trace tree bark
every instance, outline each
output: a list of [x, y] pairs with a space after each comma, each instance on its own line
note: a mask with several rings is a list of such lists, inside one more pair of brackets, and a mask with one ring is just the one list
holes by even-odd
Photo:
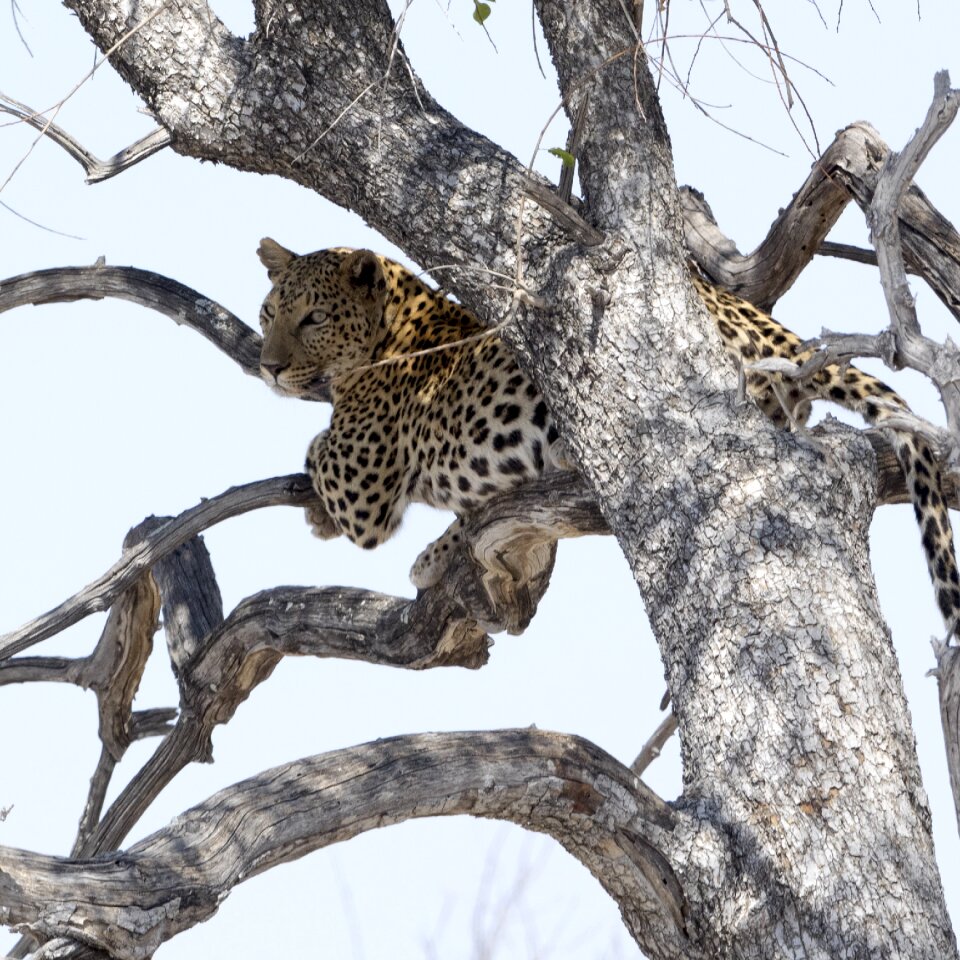
[[[683, 750], [684, 792], [654, 830], [637, 811], [643, 785], [593, 753], [568, 782], [555, 756], [532, 783], [523, 759], [497, 751], [484, 777], [444, 784], [414, 775], [432, 764], [437, 744], [403, 742], [404, 800], [419, 812], [469, 812], [553, 830], [544, 818], [563, 811], [565, 842], [616, 899], [632, 935], [649, 957], [957, 957], [933, 855], [928, 813], [890, 637], [880, 617], [867, 553], [867, 531], [875, 501], [871, 448], [864, 439], [783, 435], [734, 399], [735, 380], [686, 277], [683, 220], [663, 118], [630, 22], [618, 0], [536, 2], [570, 114], [590, 92], [580, 156], [585, 218], [603, 241], [586, 248], [569, 224], [529, 199], [531, 177], [517, 160], [443, 111], [398, 60], [389, 12], [380, 1], [257, 3], [257, 31], [247, 41], [231, 36], [201, 0], [131, 6], [116, 0], [67, 0], [104, 51], [141, 23], [111, 58], [184, 154], [287, 177], [352, 209], [423, 264], [457, 261], [464, 269], [445, 276], [449, 287], [487, 320], [512, 320], [504, 335], [545, 392], [579, 469], [631, 565], [663, 657]], [[43, 936], [74, 936], [121, 956], [146, 956], [99, 907], [120, 902], [132, 883], [173, 841], [164, 834], [112, 859], [75, 864], [6, 851], [0, 872], [7, 922], [25, 922]], [[161, 858], [157, 871], [168, 892], [145, 907], [143, 930], [152, 931], [208, 915], [215, 903], [197, 876], [170, 873]], [[375, 786], [331, 833], [328, 842], [399, 818], [391, 792]], [[283, 857], [237, 849], [223, 869], [263, 870]], [[519, 298], [493, 291], [480, 267], [514, 276]], [[374, 745], [320, 758], [318, 764], [367, 763]], [[457, 742], [457, 750], [481, 759], [492, 735], [473, 734]], [[59, 897], [84, 907], [78, 913], [37, 909]], [[611, 796], [634, 811], [624, 821], [610, 814]], [[292, 842], [299, 853], [320, 845], [305, 835]]]

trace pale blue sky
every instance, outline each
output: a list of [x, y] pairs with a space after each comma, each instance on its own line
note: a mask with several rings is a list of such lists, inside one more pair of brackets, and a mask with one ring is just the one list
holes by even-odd
[[[60, 602], [115, 561], [126, 530], [148, 514], [175, 513], [233, 484], [301, 469], [306, 443], [327, 421], [326, 407], [277, 398], [190, 331], [134, 306], [108, 301], [22, 309], [6, 316], [0, 442], [5, 458], [0, 501], [0, 632]], [[553, 585], [525, 636], [498, 638], [486, 670], [413, 673], [346, 663], [287, 660], [215, 736], [215, 764], [189, 768], [162, 795], [129, 839], [134, 841], [224, 785], [284, 761], [396, 733], [535, 725], [582, 734], [628, 763], [661, 718], [662, 667], [628, 569], [611, 538], [562, 543]], [[507, 914], [496, 957], [578, 960], [636, 955], [613, 904], [587, 873], [552, 842], [501, 825], [462, 819], [412, 823], [369, 834], [249, 881], [236, 889], [213, 919], [161, 948], [159, 958], [274, 956], [282, 951], [350, 959], [480, 956], [475, 908], [487, 869], [496, 864], [495, 881], [486, 881], [489, 924], [503, 901], [520, 903]], [[399, 256], [356, 217], [280, 178], [245, 175], [164, 152], [106, 184], [85, 187], [80, 168], [56, 146], [40, 142], [0, 197], [24, 216], [84, 240], [55, 236], [0, 210], [0, 276], [97, 259], [155, 270], [193, 286], [253, 324], [267, 283], [254, 252], [264, 234], [300, 252], [332, 245], [369, 246]], [[773, 23], [783, 48], [831, 78], [833, 87], [799, 64], [791, 67], [825, 146], [835, 130], [856, 119], [869, 119], [892, 146], [901, 147], [928, 109], [934, 70], [949, 68], [960, 85], [960, 11], [955, 4], [913, 4], [874, 1], [880, 23], [861, 0], [845, 4], [838, 32], [836, 10], [795, 3]], [[692, 76], [693, 89], [724, 123], [788, 155], [780, 156], [701, 117], [664, 81], [663, 94], [679, 180], [703, 189], [724, 231], [749, 250], [806, 176], [811, 160], [781, 107], [764, 62], [743, 48], [706, 42]], [[541, 79], [532, 53], [529, 3], [499, 0], [488, 24], [498, 53], [471, 21], [469, 0], [418, 0], [409, 10], [404, 39], [411, 61], [440, 102], [526, 161], [558, 98], [554, 81]], [[0, 807], [15, 806], [0, 828], [0, 842], [54, 854], [68, 851], [99, 748], [93, 695], [56, 685], [0, 691], [0, 728], [5, 732]], [[373, 554], [310, 537], [299, 511], [277, 508], [230, 521], [206, 535], [228, 611], [244, 596], [272, 585], [342, 583], [409, 595], [408, 565], [448, 519], [425, 508], [412, 510], [399, 536]], [[916, 728], [949, 905], [960, 903], [960, 850], [944, 762], [929, 636], [942, 630], [909, 507], [883, 509], [874, 525], [874, 561], [880, 596], [893, 631]], [[57, 5], [20, 1], [31, 58], [15, 35], [8, 5], [0, 13], [0, 90], [40, 109], [62, 98], [91, 66], [94, 51], [74, 18]], [[778, 307], [778, 318], [805, 337], [827, 328], [876, 331], [887, 322], [875, 271], [852, 264], [817, 260]], [[103, 158], [152, 128], [126, 88], [106, 66], [67, 103], [56, 120]], [[955, 180], [960, 138], [952, 129], [925, 165], [918, 181], [946, 216], [960, 221]], [[174, 705], [177, 695], [161, 643], [147, 670], [137, 707]], [[94, 616], [41, 649], [81, 655], [93, 645], [104, 618]], [[1, 126], [0, 183], [36, 136], [20, 126]], [[668, 800], [680, 790], [675, 741], [645, 779]], [[953, 322], [924, 288], [915, 284], [921, 318], [932, 336], [956, 335]], [[888, 376], [921, 414], [938, 419], [932, 391], [919, 377]], [[701, 5], [673, 1], [671, 29], [680, 36], [702, 30]], [[252, 26], [248, 4], [223, 0], [211, 4], [240, 33]], [[862, 215], [846, 213], [831, 239], [866, 244]], [[153, 740], [131, 749], [111, 796], [156, 747]], [[547, 134], [544, 147], [562, 145], [567, 130], [560, 119]], [[555, 179], [560, 161], [541, 153], [538, 168]], [[676, 38], [673, 52], [685, 63], [693, 41]], [[523, 900], [515, 884], [532, 863]]]

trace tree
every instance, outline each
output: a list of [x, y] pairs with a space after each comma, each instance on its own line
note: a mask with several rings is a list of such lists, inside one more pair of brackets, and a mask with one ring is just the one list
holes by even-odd
[[[578, 529], [596, 502], [630, 562], [657, 636], [684, 745], [684, 791], [679, 802], [667, 806], [596, 746], [564, 736], [526, 732], [390, 741], [319, 758], [268, 778], [284, 799], [285, 777], [315, 784], [304, 834], [271, 853], [269, 832], [252, 868], [243, 849], [230, 850], [226, 871], [257, 869], [358, 828], [316, 816], [333, 787], [330, 769], [357, 763], [359, 786], [388, 763], [405, 774], [397, 797], [377, 789], [368, 817], [466, 811], [514, 820], [555, 834], [618, 901], [631, 933], [649, 955], [779, 955], [800, 935], [807, 954], [865, 953], [875, 942], [923, 956], [955, 953], [939, 889], [909, 724], [867, 574], [865, 532], [873, 504], [874, 462], [865, 441], [833, 428], [813, 443], [776, 433], [735, 403], [730, 376], [685, 284], [679, 200], [655, 95], [620, 5], [537, 6], [572, 116], [590, 93], [578, 152], [586, 209], [571, 213], [509, 155], [446, 115], [410, 77], [386, 9], [374, 3], [299, 9], [257, 5], [259, 32], [242, 45], [201, 5], [139, 12], [131, 23], [103, 2], [75, 5], [101, 49], [109, 49], [138, 24], [114, 55], [117, 70], [144, 96], [179, 152], [262, 172], [279, 172], [356, 210], [421, 263], [481, 266], [513, 278], [497, 295], [483, 270], [463, 268], [443, 281], [503, 333], [547, 391], [591, 494], [560, 484]], [[229, 678], [224, 649], [189, 621], [173, 643], [186, 695], [176, 727], [152, 764], [165, 775], [208, 751], [210, 733], [274, 665], [262, 639], [220, 627], [215, 635], [259, 651]], [[478, 614], [468, 565], [441, 593], [402, 607], [384, 597], [369, 638], [416, 661], [434, 653], [473, 663], [485, 647], [471, 620], [522, 625], [543, 578], [543, 566], [511, 605]], [[151, 938], [125, 939], [115, 912], [99, 928], [92, 908], [39, 926], [42, 935], [73, 934], [125, 956], [153, 948]], [[774, 302], [815, 250], [824, 226], [799, 219], [791, 229], [809, 240], [803, 257], [795, 247], [772, 275], [728, 256], [761, 302]], [[189, 878], [190, 898], [151, 928], [158, 940], [212, 909], [223, 877]], [[270, 611], [246, 604], [246, 617], [304, 653], [338, 641], [336, 631], [295, 634], [289, 617], [273, 622]], [[117, 847], [139, 806], [121, 797], [94, 837], [99, 851]], [[126, 856], [162, 886], [161, 836]], [[80, 869], [58, 863], [53, 882], [57, 898], [91, 889]], [[150, 627], [150, 585], [131, 577], [122, 601]], [[11, 856], [1, 868], [27, 888], [50, 864]], [[249, 799], [264, 817], [265, 781], [210, 801], [215, 806]], [[112, 858], [97, 870], [130, 896], [129, 859]], [[411, 623], [442, 628], [418, 650], [410, 623], [385, 644], [401, 608]], [[167, 603], [178, 594], [173, 571], [155, 567], [154, 580]], [[12, 919], [21, 922], [37, 904], [9, 890]], [[130, 684], [113, 683], [101, 699], [129, 707]], [[302, 503], [303, 492], [288, 484], [272, 496]], [[363, 824], [361, 796], [342, 805]], [[507, 504], [491, 514], [501, 520], [519, 508]], [[882, 906], [864, 905], [863, 890]]]

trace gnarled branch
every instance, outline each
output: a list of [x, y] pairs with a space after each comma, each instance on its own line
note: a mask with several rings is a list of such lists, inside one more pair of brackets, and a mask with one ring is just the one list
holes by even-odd
[[535, 730], [509, 730], [492, 733], [425, 734], [388, 739], [287, 764], [230, 787], [178, 817], [174, 823], [114, 857], [76, 862], [0, 847], [0, 920], [42, 938], [70, 937], [122, 959], [145, 960], [166, 940], [212, 915], [225, 895], [244, 879], [328, 845], [378, 827], [420, 817], [463, 814], [507, 820], [551, 835], [578, 857], [604, 885], [629, 894], [631, 926], [643, 923], [662, 940], [665, 956], [683, 957], [688, 943], [685, 896], [673, 866], [671, 835], [680, 816], [621, 764], [591, 743], [572, 736]]
[[[843, 129], [812, 168], [810, 175], [769, 229], [766, 237], [752, 253], [744, 256], [720, 230], [703, 196], [689, 187], [681, 188], [686, 243], [698, 263], [715, 282], [769, 311], [823, 245], [826, 236], [852, 198], [866, 213], [870, 206], [889, 148], [870, 125], [861, 121]], [[960, 235], [915, 185], [910, 185], [899, 211], [905, 261], [909, 271], [923, 276], [946, 307], [960, 320]], [[827, 254], [836, 255], [835, 245], [828, 246]]]

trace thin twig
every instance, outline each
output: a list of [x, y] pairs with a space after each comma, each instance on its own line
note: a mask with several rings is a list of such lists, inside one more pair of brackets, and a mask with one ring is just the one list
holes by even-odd
[[671, 710], [667, 717], [660, 723], [656, 730], [644, 745], [640, 752], [630, 766], [631, 771], [640, 777], [647, 767], [661, 754], [663, 746], [678, 729], [678, 722], [675, 714]]
[[64, 106], [110, 57], [128, 41], [163, 12], [171, 0], [163, 0], [154, 11], [119, 38], [104, 54], [101, 58], [95, 61], [93, 66], [59, 102], [45, 112], [53, 111], [52, 116], [46, 121], [39, 134], [0, 186], [0, 192], [2, 192], [34, 150], [37, 144], [46, 134], [48, 128]]
[[99, 159], [62, 128], [50, 121], [44, 121], [41, 114], [24, 104], [5, 94], [0, 93], [0, 110], [11, 115], [35, 128], [60, 146], [84, 168], [87, 183], [101, 182], [118, 174], [168, 146], [172, 137], [166, 129], [159, 127], [105, 161]]
[[20, 26], [19, 17], [22, 13], [17, 0], [11, 0], [11, 15], [18, 37], [31, 58], [34, 56], [32, 50], [26, 40]]
[[61, 231], [38, 222], [24, 215], [12, 207], [4, 201], [0, 201], [0, 206], [16, 217], [40, 229], [50, 233], [70, 239], [83, 240], [86, 238]]

